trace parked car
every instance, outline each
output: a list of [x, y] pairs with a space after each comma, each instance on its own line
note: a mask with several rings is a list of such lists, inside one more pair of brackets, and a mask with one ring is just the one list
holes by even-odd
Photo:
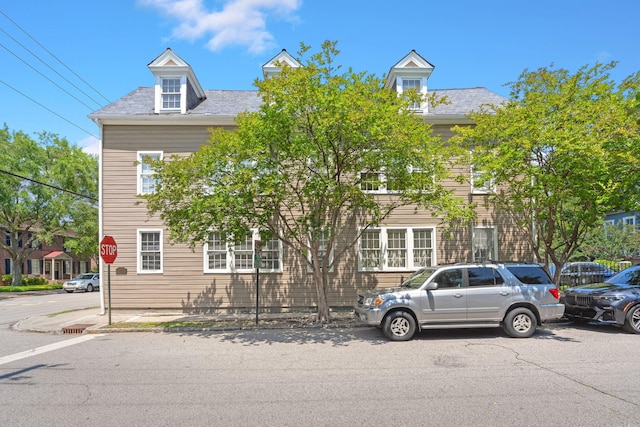
[[365, 324], [380, 327], [388, 339], [395, 341], [410, 340], [415, 332], [426, 329], [503, 327], [506, 333], [512, 337], [530, 337], [535, 331], [537, 326], [548, 320], [562, 318], [565, 308], [559, 301], [559, 292], [547, 273], [538, 264], [516, 263], [489, 263], [485, 264], [459, 264], [424, 268], [414, 273], [397, 288], [375, 289], [359, 294], [354, 313], [357, 320]]
[[601, 283], [584, 285], [567, 289], [562, 297], [562, 301], [565, 305], [565, 316], [574, 321], [594, 321], [621, 326], [626, 332], [640, 334], [640, 266], [634, 266], [626, 269]]
[[63, 288], [67, 293], [71, 293], [75, 291], [79, 291], [92, 292], [97, 289], [99, 289], [100, 284], [99, 273], [86, 273], [76, 276], [74, 279], [67, 281], [63, 284]]
[[593, 283], [598, 283], [602, 282], [615, 274], [615, 271], [601, 264], [593, 262], [572, 262], [564, 264], [560, 273], [559, 282], [559, 286], [575, 286]]

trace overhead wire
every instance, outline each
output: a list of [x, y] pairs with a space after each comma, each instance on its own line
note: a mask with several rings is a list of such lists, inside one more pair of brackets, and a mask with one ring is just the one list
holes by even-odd
[[69, 67], [53, 53], [43, 45], [28, 32], [25, 30], [5, 13], [0, 9], [0, 14], [1, 14], [14, 25], [24, 33], [46, 52], [85, 84], [104, 99], [107, 103], [111, 103], [111, 100], [110, 100], [94, 87]]
[[[74, 71], [21, 26], [7, 15], [4, 11], [0, 10], [0, 14], [4, 17], [33, 41], [65, 68], [90, 88], [108, 103], [112, 102], [99, 91]], [[94, 138], [100, 139], [89, 131], [58, 113], [10, 84], [4, 81], [0, 80], [1, 83], [25, 98], [51, 113], [85, 133]], [[41, 76], [68, 95], [80, 104], [92, 111], [96, 109], [87, 104], [64, 88], [52, 80], [25, 60], [5, 46], [0, 43], [0, 46]], [[86, 97], [101, 107], [101, 103], [96, 100], [67, 79], [60, 73], [54, 69], [41, 58], [17, 40], [6, 31], [0, 28], [0, 31], [6, 35], [63, 79]]]
[[49, 184], [36, 180], [20, 175], [7, 171], [0, 169], [0, 173], [4, 173], [4, 174], [19, 178], [30, 182], [67, 193], [80, 197], [94, 201], [99, 201], [97, 198], [79, 193], [69, 190], [64, 189], [60, 187]]
[[[92, 97], [56, 70], [52, 67], [45, 61], [37, 55], [27, 47], [7, 32], [4, 29], [0, 28], [0, 32], [1, 31], [34, 57], [40, 61], [44, 65], [88, 98], [96, 104], [101, 107], [101, 103], [97, 101]], [[4, 48], [17, 57], [17, 55], [4, 46], [2, 47]], [[18, 57], [22, 62], [26, 63], [27, 62]], [[32, 65], [26, 64], [29, 65], [33, 70]], [[39, 73], [44, 76], [43, 74], [36, 70]]]

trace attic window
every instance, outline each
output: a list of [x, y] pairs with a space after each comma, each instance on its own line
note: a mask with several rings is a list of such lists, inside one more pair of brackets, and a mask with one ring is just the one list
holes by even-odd
[[180, 110], [181, 106], [181, 92], [180, 94], [181, 86], [181, 78], [162, 78], [162, 110]]
[[[403, 93], [411, 89], [413, 89], [420, 93], [421, 85], [421, 79], [417, 78], [402, 78], [402, 91]], [[420, 103], [415, 102], [409, 107], [413, 110], [420, 110]]]

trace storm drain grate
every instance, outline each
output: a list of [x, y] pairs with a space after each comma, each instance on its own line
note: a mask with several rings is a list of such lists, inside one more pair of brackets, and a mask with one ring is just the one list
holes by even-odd
[[63, 335], [64, 334], [79, 334], [83, 333], [85, 329], [89, 327], [95, 325], [93, 324], [74, 324], [72, 325], [66, 326], [62, 328]]

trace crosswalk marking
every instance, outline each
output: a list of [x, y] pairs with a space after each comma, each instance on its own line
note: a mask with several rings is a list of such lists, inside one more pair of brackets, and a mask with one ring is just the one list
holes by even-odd
[[43, 346], [11, 355], [0, 357], [0, 365], [13, 362], [18, 360], [52, 351], [74, 345], [91, 340], [97, 337], [103, 336], [106, 334], [89, 334], [56, 343]]

